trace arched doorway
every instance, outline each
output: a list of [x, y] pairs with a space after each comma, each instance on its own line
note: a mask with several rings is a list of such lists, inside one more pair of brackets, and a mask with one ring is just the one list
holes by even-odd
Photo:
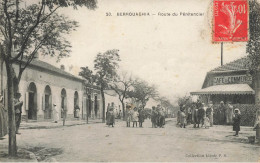
[[52, 117], [52, 96], [50, 87], [48, 85], [45, 87], [43, 99], [44, 105], [44, 119], [51, 119]]
[[37, 91], [35, 83], [32, 82], [29, 84], [28, 91], [29, 94], [28, 95], [28, 119], [31, 120], [37, 120]]
[[61, 118], [63, 118], [63, 114], [62, 110], [65, 109], [63, 110], [67, 110], [67, 99], [66, 90], [63, 88], [61, 92]]
[[80, 107], [79, 106], [79, 96], [77, 91], [75, 91], [74, 96], [74, 118], [78, 118], [79, 116], [78, 114], [77, 116], [76, 108]]

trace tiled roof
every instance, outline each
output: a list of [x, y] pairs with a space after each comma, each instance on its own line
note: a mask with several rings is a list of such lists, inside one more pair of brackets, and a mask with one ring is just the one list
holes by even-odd
[[248, 68], [247, 69], [248, 65], [248, 57], [245, 57], [238, 59], [229, 63], [225, 64], [222, 66], [220, 66], [210, 71], [210, 73], [222, 72], [227, 71], [234, 71], [247, 70]]
[[35, 67], [42, 68], [42, 69], [56, 73], [60, 75], [62, 75], [66, 77], [72, 78], [78, 80], [83, 81], [83, 79], [77, 76], [73, 75], [68, 72], [65, 71], [50, 64], [46, 62], [39, 60], [36, 59], [34, 60], [30, 63], [29, 67]]

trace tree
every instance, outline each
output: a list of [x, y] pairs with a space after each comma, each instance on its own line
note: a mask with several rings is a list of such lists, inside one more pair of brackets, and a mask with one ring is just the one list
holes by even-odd
[[[95, 78], [96, 78], [95, 75], [94, 75], [92, 70], [91, 70], [87, 67], [81, 67], [80, 70], [81, 68], [81, 72], [79, 72], [79, 76], [82, 76], [86, 81], [84, 83], [86, 91], [87, 92], [88, 92], [87, 90], [89, 86], [93, 86]], [[88, 124], [89, 113], [88, 108], [86, 111], [87, 115], [86, 116], [86, 118]]]
[[[246, 51], [247, 51], [249, 60], [248, 59], [248, 64], [250, 72], [252, 75], [255, 81], [256, 81], [257, 81], [258, 76], [257, 73], [259, 72], [260, 68], [260, 3], [255, 0], [251, 0], [253, 1], [249, 1], [249, 41], [247, 42]], [[254, 87], [257, 87], [257, 82], [256, 82], [255, 83]]]
[[186, 95], [183, 97], [179, 97], [178, 100], [178, 104], [181, 108], [183, 105], [190, 106], [191, 106], [192, 102], [192, 97], [190, 96], [186, 96]]
[[102, 99], [103, 112], [102, 119], [103, 124], [105, 121], [105, 99], [104, 90], [109, 88], [109, 83], [110, 83], [116, 79], [117, 75], [117, 68], [119, 67], [118, 62], [120, 61], [120, 57], [118, 53], [119, 51], [120, 50], [112, 49], [114, 50], [109, 50], [103, 53], [104, 54], [98, 53], [94, 61], [94, 69], [96, 72], [94, 81], [100, 86], [100, 88]]
[[133, 84], [133, 90], [128, 92], [128, 94], [130, 98], [134, 98], [136, 101], [141, 103], [141, 107], [145, 107], [147, 102], [148, 102], [150, 98], [156, 99], [158, 96], [158, 94], [155, 86], [154, 85], [150, 86], [146, 81], [140, 79], [136, 79]]
[[[74, 30], [78, 26], [77, 22], [70, 20], [64, 16], [57, 13], [59, 8], [72, 6], [75, 10], [79, 6], [84, 6], [90, 9], [96, 9], [96, 0], [40, 0], [26, 6], [23, 0], [4, 0], [0, 2], [0, 54], [5, 64], [7, 76], [7, 90], [8, 102], [9, 148], [9, 156], [17, 156], [15, 117], [13, 95], [18, 92], [18, 87], [22, 74], [27, 67], [35, 58], [36, 54], [40, 53], [45, 55], [56, 56], [58, 60], [63, 57], [69, 56], [71, 46], [64, 36]], [[19, 64], [19, 69], [17, 75], [13, 68], [13, 64]]]
[[111, 83], [110, 83], [109, 87], [117, 93], [115, 94], [117, 94], [120, 101], [122, 105], [123, 114], [123, 118], [125, 121], [125, 105], [124, 101], [128, 96], [127, 91], [128, 93], [133, 85], [133, 81], [132, 76], [127, 73], [128, 72], [123, 72], [121, 75], [116, 78], [116, 80]]

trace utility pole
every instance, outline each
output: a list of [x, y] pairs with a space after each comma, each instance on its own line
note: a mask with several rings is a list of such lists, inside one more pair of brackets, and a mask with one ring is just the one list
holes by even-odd
[[223, 42], [221, 42], [221, 67], [223, 64]]

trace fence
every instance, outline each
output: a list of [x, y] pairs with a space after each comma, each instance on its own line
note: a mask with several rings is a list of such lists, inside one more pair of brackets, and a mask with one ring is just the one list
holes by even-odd
[[[260, 105], [246, 104], [233, 104], [234, 109], [237, 108], [240, 110], [241, 114], [241, 126], [253, 126], [255, 122], [257, 108], [258, 110], [260, 107]], [[214, 108], [214, 112], [215, 112], [219, 109], [219, 105], [215, 105], [213, 106]]]

